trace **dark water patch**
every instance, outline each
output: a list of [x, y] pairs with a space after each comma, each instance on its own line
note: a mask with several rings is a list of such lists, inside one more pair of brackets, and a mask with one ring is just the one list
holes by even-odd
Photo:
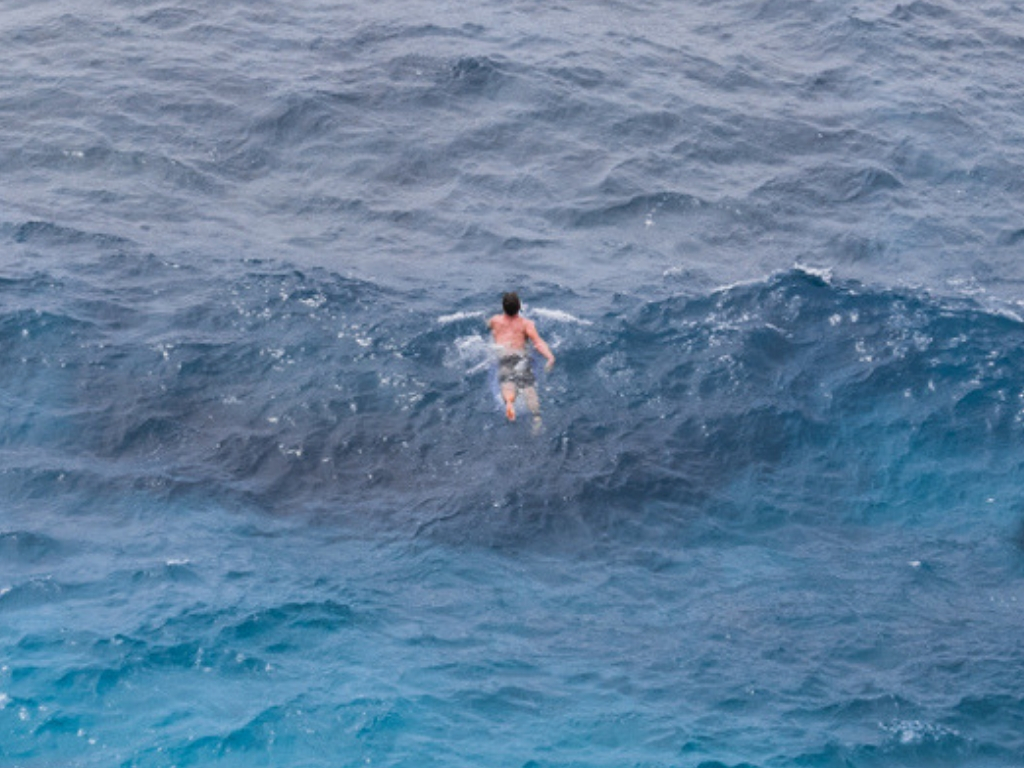
[[772, 166], [785, 165], [784, 158], [808, 155], [831, 156], [848, 153], [870, 139], [852, 127], [836, 127], [826, 122], [788, 118], [784, 119], [767, 115], [746, 115], [739, 117], [724, 112], [708, 110], [708, 114], [689, 129], [689, 134], [678, 147], [687, 147], [686, 158], [693, 162], [714, 167], [751, 163]]
[[197, 11], [187, 7], [167, 5], [146, 11], [136, 16], [136, 20], [142, 25], [154, 27], [164, 32], [186, 28], [196, 23], [203, 16]]
[[992, 740], [1010, 755], [1014, 753], [1014, 745], [1018, 749], [1024, 748], [1021, 744], [1021, 727], [1024, 722], [1024, 701], [1013, 695], [994, 695], [984, 696], [974, 695], [965, 697], [955, 706], [956, 718], [952, 721], [964, 728], [976, 723], [981, 724], [992, 736]]
[[576, 87], [587, 89], [599, 88], [608, 81], [608, 73], [601, 69], [582, 65], [565, 65], [549, 68], [548, 73], [559, 80]]
[[874, 262], [884, 257], [891, 246], [882, 239], [848, 234], [834, 236], [832, 241], [828, 243], [827, 248], [828, 252], [836, 257], [840, 263]]
[[249, 141], [255, 141], [260, 146], [266, 148], [292, 148], [333, 135], [344, 125], [344, 112], [338, 109], [347, 105], [344, 97], [315, 93], [304, 96], [295, 95], [286, 97], [281, 103], [274, 105], [269, 114], [259, 120], [249, 131]]
[[234, 626], [223, 631], [220, 637], [223, 642], [257, 642], [265, 647], [280, 649], [290, 635], [290, 645], [294, 646], [300, 638], [305, 639], [312, 633], [332, 633], [354, 625], [354, 615], [352, 609], [347, 605], [333, 601], [316, 603], [291, 603], [265, 609], [250, 615]]
[[325, 47], [341, 56], [347, 57], [376, 53], [396, 43], [406, 45], [409, 41], [441, 39], [468, 40], [477, 38], [484, 30], [480, 25], [469, 22], [458, 25], [444, 25], [432, 22], [416, 23], [409, 21], [390, 20], [385, 22], [368, 22], [361, 25], [348, 36], [341, 38], [317, 38], [317, 47]]
[[152, 584], [158, 585], [169, 584], [181, 584], [186, 585], [203, 583], [203, 579], [192, 564], [187, 561], [179, 560], [171, 560], [145, 568], [136, 570], [127, 575], [129, 580], [135, 585]]
[[78, 696], [84, 699], [101, 699], [109, 695], [131, 678], [132, 671], [124, 668], [102, 667], [71, 669], [54, 682], [54, 688], [62, 694]]
[[813, 208], [826, 207], [839, 203], [850, 203], [868, 200], [877, 195], [885, 195], [901, 188], [902, 184], [894, 174], [884, 169], [868, 167], [856, 169], [826, 166], [801, 174], [800, 179], [782, 180], [772, 180], [757, 192], [762, 195], [766, 194], [774, 198], [782, 197], [789, 201]]
[[941, 5], [920, 0], [906, 4], [899, 4], [892, 10], [890, 17], [902, 22], [908, 22], [920, 18], [947, 18], [954, 13], [948, 8]]
[[13, 585], [0, 592], [0, 613], [5, 613], [22, 610], [35, 610], [44, 605], [50, 605], [74, 599], [81, 592], [81, 588], [75, 585], [65, 584], [43, 576], [30, 579]]
[[15, 243], [56, 248], [86, 244], [101, 249], [115, 249], [133, 246], [131, 241], [121, 237], [107, 234], [84, 231], [45, 221], [29, 221], [17, 226], [12, 233]]
[[[214, 197], [223, 194], [224, 188], [213, 174], [209, 172], [206, 158], [196, 160], [189, 151], [176, 155], [115, 148], [105, 140], [90, 137], [84, 141], [80, 139], [28, 149], [22, 153], [23, 161], [36, 168], [47, 168], [61, 175], [68, 184], [76, 186], [65, 189], [66, 195], [76, 194], [90, 202], [127, 203], [132, 199], [132, 193], [125, 187], [128, 180], [139, 178], [147, 179], [165, 191], [172, 190]], [[31, 232], [27, 230], [18, 233], [18, 242], [37, 241], [44, 232]], [[87, 178], [94, 186], [84, 188], [74, 182]], [[161, 115], [158, 119], [165, 120], [167, 115]], [[74, 149], [65, 148], [68, 142]]]
[[998, 241], [1000, 245], [1009, 246], [1015, 246], [1024, 240], [1024, 228], [1010, 231], [1005, 231], [999, 234]]
[[[22, 402], [8, 417], [7, 448], [50, 445], [49, 466], [4, 474], [9, 493], [20, 498], [58, 471], [70, 486], [88, 480], [61, 451], [83, 454], [119, 485], [234, 494], [261, 507], [343, 507], [363, 521], [497, 541], [566, 536], [573, 539], [631, 528], [630, 513], [646, 518], [630, 535], [661, 536], [673, 513], [682, 525], [737, 481], [788, 482], [814, 466], [828, 471], [832, 490], [853, 489], [886, 459], [911, 471], [916, 456], [947, 457], [969, 445], [986, 453], [1011, 449], [1022, 433], [1017, 349], [1024, 342], [1018, 322], [960, 303], [842, 285], [799, 271], [701, 296], [630, 301], [582, 325], [541, 319], [559, 339], [557, 371], [541, 381], [546, 423], [538, 436], [531, 436], [527, 411], [520, 426], [504, 425], [490, 391], [483, 325], [440, 323], [412, 296], [324, 273], [253, 270], [224, 285], [193, 290], [188, 276], [169, 286], [160, 323], [144, 320], [145, 293], [111, 307], [84, 294], [75, 301], [88, 323], [31, 315], [8, 316], [8, 351], [19, 360], [44, 341], [64, 364], [49, 372], [36, 357], [7, 367], [36, 373], [28, 379], [9, 378], [9, 394]], [[43, 392], [48, 414], [59, 413], [63, 437], [53, 443], [57, 422], [39, 416], [28, 392]], [[878, 440], [895, 454], [873, 460], [857, 446]], [[841, 453], [858, 457], [859, 469], [828, 460]], [[106, 266], [116, 270], [140, 263], [114, 260]]]
[[[254, 759], [261, 760], [265, 755], [288, 753], [310, 736], [310, 714], [311, 704], [301, 701], [268, 706], [260, 710], [240, 725], [217, 728], [208, 723], [196, 723], [197, 733], [193, 738], [176, 740], [169, 747], [142, 751], [138, 760], [144, 765], [170, 759], [177, 765], [240, 764]], [[318, 717], [315, 722], [319, 733], [322, 727], [343, 729], [349, 723], [325, 721]], [[316, 741], [323, 740], [322, 734]]]
[[43, 271], [28, 270], [25, 274], [20, 275], [14, 274], [7, 276], [0, 277], [0, 287], [8, 305], [14, 307], [17, 303], [15, 299], [25, 298], [30, 300], [37, 301], [39, 296], [45, 291], [59, 288], [60, 282], [57, 278]]
[[0, 336], [3, 340], [9, 362], [19, 358], [26, 362], [30, 360], [38, 362], [44, 354], [69, 345], [91, 336], [95, 328], [94, 323], [66, 314], [57, 314], [50, 311], [22, 309], [0, 316]]
[[[568, 212], [570, 226], [585, 228], [600, 227], [618, 227], [628, 223], [638, 223], [656, 215], [694, 215], [705, 209], [705, 203], [699, 198], [687, 194], [671, 192], [636, 195], [620, 201], [610, 200], [608, 191], [602, 190], [602, 197], [607, 199], [592, 209], [583, 208]], [[615, 186], [613, 182], [604, 186]]]
[[452, 93], [462, 97], [497, 98], [504, 86], [510, 82], [511, 74], [507, 65], [499, 59], [486, 56], [469, 56], [460, 58], [452, 64], [450, 71], [450, 88]]
[[0, 560], [4, 561], [5, 565], [13, 563], [32, 564], [43, 563], [61, 558], [67, 551], [67, 547], [63, 541], [41, 533], [29, 531], [10, 531], [0, 533]]
[[685, 116], [669, 110], [661, 110], [632, 115], [611, 126], [611, 130], [620, 141], [637, 143], [650, 148], [659, 144], [672, 144], [692, 125]]

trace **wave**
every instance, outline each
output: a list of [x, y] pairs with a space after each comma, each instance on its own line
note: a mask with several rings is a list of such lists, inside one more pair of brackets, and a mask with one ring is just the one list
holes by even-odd
[[[149, 487], [169, 494], [198, 493], [276, 509], [309, 507], [417, 531], [501, 541], [556, 527], [567, 536], [629, 524], [641, 532], [713, 507], [725, 518], [740, 513], [728, 499], [737, 484], [762, 482], [814, 497], [851, 499], [836, 514], [863, 514], [865, 478], [898, 496], [923, 464], [986, 450], [1010, 462], [1024, 442], [1021, 323], [974, 303], [843, 283], [801, 269], [695, 296], [621, 297], [601, 312], [577, 306], [533, 311], [560, 358], [555, 372], [540, 381], [545, 423], [541, 436], [503, 422], [490, 389], [490, 349], [476, 309], [423, 318], [410, 295], [323, 272], [253, 270], [227, 285], [150, 263], [145, 279], [162, 270], [178, 281], [114, 298], [103, 289], [99, 268], [61, 285], [65, 300], [45, 312], [9, 308], [0, 316], [7, 467], [1, 478], [11, 498], [31, 497], [44, 479], [60, 472], [69, 486]], [[53, 283], [36, 278], [0, 284], [5, 296], [45, 300]], [[126, 259], [111, 259], [107, 282], [125, 281]], [[926, 493], [936, 499], [956, 478], [934, 481]]]
[[446, 325], [452, 323], [460, 323], [464, 321], [471, 320], [478, 322], [484, 318], [485, 313], [481, 311], [462, 311], [441, 316], [437, 318], [437, 322]]
[[533, 307], [528, 309], [530, 314], [545, 319], [543, 320], [559, 323], [568, 323], [588, 326], [593, 324], [590, 320], [581, 318], [563, 310]]
[[20, 244], [41, 245], [59, 248], [84, 244], [93, 245], [100, 249], [114, 249], [130, 247], [134, 244], [126, 238], [102, 233], [90, 232], [46, 221], [34, 220], [15, 225], [5, 223], [0, 226], [0, 232], [12, 237], [13, 241]]
[[58, 540], [45, 534], [29, 531], [6, 531], [0, 533], [0, 556], [7, 562], [16, 562], [22, 564], [33, 564], [50, 561], [59, 557], [66, 551], [66, 546]]

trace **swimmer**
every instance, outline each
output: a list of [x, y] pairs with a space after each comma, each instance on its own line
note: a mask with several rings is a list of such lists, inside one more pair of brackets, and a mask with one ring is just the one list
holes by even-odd
[[547, 359], [545, 370], [550, 371], [555, 361], [555, 357], [536, 329], [535, 324], [519, 315], [521, 304], [516, 292], [503, 294], [503, 314], [494, 315], [487, 323], [499, 348], [499, 381], [508, 421], [515, 421], [516, 415], [514, 405], [518, 392], [522, 390], [528, 406], [533, 414], [536, 427], [540, 421], [540, 406], [530, 362], [527, 341], [531, 342], [538, 352]]

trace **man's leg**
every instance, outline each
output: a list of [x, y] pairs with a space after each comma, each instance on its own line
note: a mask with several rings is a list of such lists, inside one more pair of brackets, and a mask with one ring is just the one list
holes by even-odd
[[527, 404], [533, 415], [532, 424], [533, 435], [539, 434], [542, 428], [542, 420], [540, 414], [540, 407], [539, 398], [535, 387], [531, 386], [524, 389], [524, 394]]
[[514, 403], [516, 398], [517, 390], [515, 385], [511, 383], [502, 384], [501, 390], [506, 408], [506, 416], [509, 421], [515, 421], [516, 417]]
[[530, 386], [523, 389], [527, 405], [536, 418], [540, 418], [540, 407], [539, 398], [535, 386]]

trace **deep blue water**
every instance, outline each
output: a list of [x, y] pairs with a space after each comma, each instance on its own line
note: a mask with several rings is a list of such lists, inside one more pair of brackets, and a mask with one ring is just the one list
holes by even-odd
[[[403, 766], [418, 768], [1024, 766], [1024, 84], [1024, 5], [1018, 2], [686, 1], [413, 3], [4, 0], [0, 15], [0, 764], [14, 768], [140, 766]], [[559, 360], [540, 381], [544, 428], [506, 424], [495, 398], [484, 320], [514, 288]]]

